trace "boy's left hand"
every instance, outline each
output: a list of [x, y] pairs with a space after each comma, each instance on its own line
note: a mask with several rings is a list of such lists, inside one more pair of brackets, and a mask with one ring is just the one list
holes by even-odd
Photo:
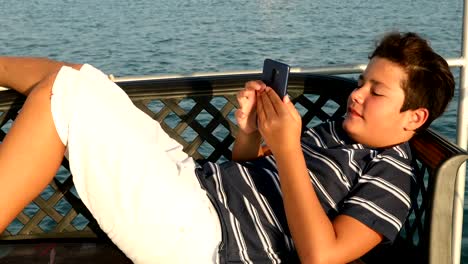
[[300, 147], [301, 125], [301, 117], [294, 105], [287, 95], [281, 100], [274, 90], [269, 87], [267, 87], [264, 92], [257, 93], [257, 104], [258, 128], [265, 142], [274, 154], [284, 151], [289, 153], [289, 150], [296, 150]]
[[256, 103], [257, 99], [256, 97], [256, 93], [263, 92], [266, 86], [262, 81], [250, 81], [245, 84], [245, 88], [237, 93], [237, 98], [239, 105], [239, 109], [236, 110], [235, 114], [236, 120], [238, 124], [240, 130], [246, 134], [250, 134], [257, 131], [257, 126]]

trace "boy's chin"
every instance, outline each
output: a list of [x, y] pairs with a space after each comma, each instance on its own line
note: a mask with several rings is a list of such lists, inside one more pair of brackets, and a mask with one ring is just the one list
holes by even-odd
[[348, 134], [352, 134], [356, 133], [358, 129], [357, 124], [354, 123], [356, 122], [353, 122], [352, 118], [351, 118], [347, 116], [342, 123], [342, 127]]
[[342, 127], [343, 129], [349, 137], [357, 143], [365, 144], [363, 143], [365, 142], [361, 142], [362, 138], [362, 130], [363, 128], [358, 124], [352, 120], [348, 119], [345, 119], [342, 124]]

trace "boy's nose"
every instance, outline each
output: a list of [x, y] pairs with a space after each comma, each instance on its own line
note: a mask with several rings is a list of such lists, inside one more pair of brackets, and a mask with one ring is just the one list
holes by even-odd
[[356, 88], [350, 95], [350, 97], [351, 101], [357, 103], [362, 104], [362, 103], [364, 99], [363, 90], [361, 86], [360, 88]]

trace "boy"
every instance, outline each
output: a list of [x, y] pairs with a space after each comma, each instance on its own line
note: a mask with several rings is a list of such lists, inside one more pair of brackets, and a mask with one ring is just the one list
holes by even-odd
[[[412, 176], [410, 151], [407, 142], [418, 130], [423, 129], [442, 113], [453, 94], [454, 81], [446, 62], [429, 47], [426, 41], [412, 33], [403, 34], [393, 33], [384, 38], [370, 57], [369, 65], [359, 79], [359, 85], [349, 98], [347, 116], [342, 120], [331, 121], [301, 133], [301, 117], [287, 97], [281, 99], [268, 87], [257, 81], [248, 82], [238, 96], [240, 107], [235, 116], [240, 128], [233, 151], [233, 161], [218, 165], [208, 162], [198, 169], [179, 144], [165, 134], [159, 124], [134, 107], [126, 95], [102, 73], [89, 65], [64, 64], [48, 60], [28, 58], [0, 58], [0, 85], [13, 88], [29, 96], [20, 114], [0, 147], [0, 230], [4, 229], [19, 211], [42, 190], [54, 175], [66, 151], [77, 191], [102, 228], [127, 256], [137, 263], [207, 263], [211, 262], [272, 263], [344, 263], [356, 259], [383, 241], [392, 241], [401, 227], [410, 207], [409, 193]], [[263, 139], [273, 155], [265, 157], [260, 144]], [[16, 190], [25, 190], [19, 198]], [[9, 197], [18, 197], [13, 203]]]

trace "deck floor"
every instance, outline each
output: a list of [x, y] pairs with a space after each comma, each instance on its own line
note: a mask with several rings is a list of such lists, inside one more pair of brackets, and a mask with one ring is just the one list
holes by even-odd
[[20, 264], [29, 263], [33, 264], [38, 263], [58, 264], [65, 263], [69, 264], [98, 263], [110, 263], [123, 264], [132, 263], [120, 250], [113, 245], [108, 243], [89, 243], [75, 242], [71, 243], [67, 242], [53, 243], [46, 242], [48, 243], [40, 242], [42, 243], [12, 244], [0, 244], [0, 263], [5, 264]]

